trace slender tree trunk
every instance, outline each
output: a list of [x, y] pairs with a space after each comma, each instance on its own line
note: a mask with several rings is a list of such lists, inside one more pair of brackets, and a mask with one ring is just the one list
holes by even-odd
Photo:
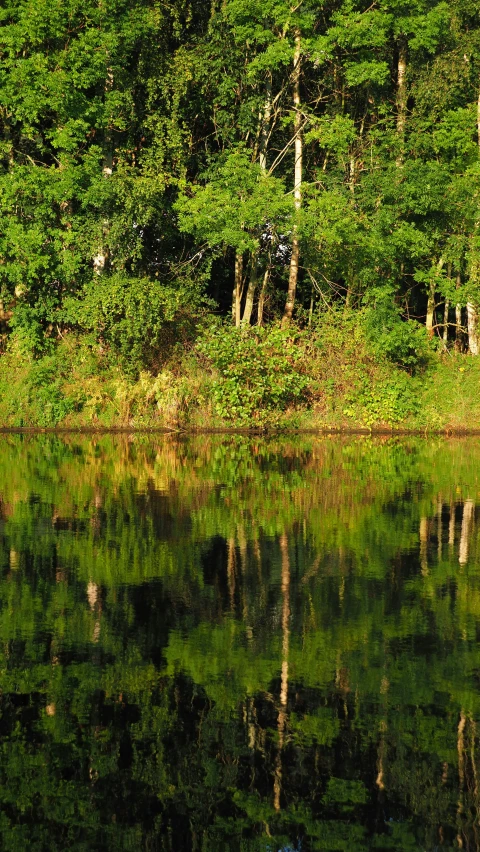
[[250, 276], [246, 296], [243, 315], [241, 323], [243, 327], [250, 325], [258, 279], [258, 252], [256, 251], [252, 253]]
[[466, 307], [467, 311], [468, 344], [470, 354], [475, 355], [479, 354], [478, 323], [478, 314], [476, 306], [472, 303], [468, 302]]
[[260, 328], [263, 324], [263, 318], [266, 295], [267, 289], [270, 273], [270, 262], [265, 271], [263, 278], [262, 285], [259, 297], [258, 307], [258, 311], [257, 324]]
[[262, 121], [260, 138], [259, 159], [260, 166], [263, 171], [267, 171], [267, 152], [271, 118], [272, 102], [272, 77], [270, 72], [267, 78], [266, 87], [265, 102], [262, 117]]
[[238, 329], [241, 323], [241, 303], [243, 287], [243, 254], [237, 251], [235, 257], [235, 266], [234, 287], [232, 297], [232, 319]]
[[[259, 159], [259, 163], [263, 172], [266, 172], [267, 166], [267, 152], [269, 131], [271, 119], [272, 99], [272, 79], [270, 73], [267, 78], [264, 108], [260, 116], [261, 125], [260, 130]], [[249, 282], [247, 290], [243, 315], [241, 322], [242, 326], [246, 326], [250, 325], [253, 311], [254, 300], [258, 282], [258, 275], [259, 249], [252, 254], [250, 274]]]
[[[300, 92], [301, 62], [301, 32], [297, 30], [295, 36], [294, 70], [293, 75], [293, 102], [295, 113], [294, 121], [295, 139], [294, 197], [295, 201], [295, 209], [297, 217], [301, 207], [301, 187], [303, 172], [303, 143], [301, 131]], [[295, 303], [299, 264], [299, 247], [298, 222], [295, 222], [293, 229], [292, 244], [288, 290], [282, 323], [283, 328], [288, 327], [292, 317]]]
[[427, 305], [426, 322], [426, 329], [429, 337], [433, 336], [434, 315], [435, 303], [435, 284], [432, 280], [429, 285]]
[[[434, 327], [435, 298], [435, 281], [431, 280], [429, 285], [427, 302], [426, 325], [426, 329], [429, 337], [432, 337], [434, 332], [433, 325]], [[439, 272], [442, 270], [444, 263], [442, 256], [438, 261], [437, 268]]]
[[397, 166], [402, 167], [404, 160], [404, 151], [407, 109], [407, 91], [406, 82], [407, 60], [407, 44], [405, 39], [401, 38], [398, 43], [397, 83], [397, 131], [399, 150], [396, 162]]
[[[108, 260], [108, 250], [106, 246], [106, 240], [110, 227], [110, 222], [106, 218], [102, 223], [102, 234], [101, 243], [96, 254], [93, 258], [93, 262], [94, 272], [98, 275], [102, 275]], [[110, 178], [113, 172], [113, 141], [111, 131], [106, 129], [104, 139], [104, 155], [102, 172], [105, 179]], [[105, 94], [112, 90], [113, 86], [113, 72], [108, 68], [105, 86]]]
[[[468, 347], [470, 354], [475, 355], [479, 355], [478, 312], [478, 305], [468, 301], [466, 308], [467, 308]], [[480, 92], [479, 92], [477, 104], [477, 133], [479, 157], [480, 157]], [[474, 265], [472, 272], [476, 273], [472, 276], [477, 284], [479, 283], [480, 271], [478, 261]], [[475, 229], [478, 235], [478, 222]]]
[[444, 347], [447, 348], [448, 338], [448, 325], [449, 313], [450, 303], [447, 299], [444, 306], [444, 316], [443, 335], [443, 339]]
[[[460, 303], [456, 303], [455, 310], [455, 317], [456, 321], [455, 326], [455, 351], [461, 352], [463, 347], [462, 336], [462, 308]], [[456, 289], [458, 290], [461, 286], [461, 273], [458, 271], [456, 281]]]

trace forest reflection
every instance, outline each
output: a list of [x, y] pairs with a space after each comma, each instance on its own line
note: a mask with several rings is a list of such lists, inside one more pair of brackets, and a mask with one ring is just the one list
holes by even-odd
[[480, 441], [434, 439], [212, 436], [185, 440], [148, 436], [5, 436], [0, 437], [0, 668], [0, 827], [4, 849], [331, 850], [480, 849], [479, 802], [480, 553], [479, 549]]

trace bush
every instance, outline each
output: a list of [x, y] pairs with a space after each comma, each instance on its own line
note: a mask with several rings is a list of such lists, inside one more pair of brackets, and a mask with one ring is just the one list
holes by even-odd
[[238, 329], [226, 325], [209, 327], [197, 345], [197, 349], [218, 372], [218, 377], [214, 380], [211, 391], [215, 412], [221, 418], [242, 425], [261, 425], [265, 416], [275, 411], [280, 412], [291, 406], [307, 399], [309, 380], [302, 370], [304, 355], [303, 348], [297, 344], [302, 335], [298, 332], [284, 331], [277, 327], [268, 329], [256, 328]]
[[376, 355], [380, 357], [384, 357], [396, 365], [408, 370], [412, 374], [426, 367], [431, 357], [431, 348], [424, 327], [413, 321], [403, 320], [393, 301], [393, 293], [387, 288], [378, 288], [373, 295], [370, 303], [362, 313], [361, 318], [367, 339]]
[[188, 282], [179, 282], [175, 287], [164, 284], [154, 279], [128, 277], [122, 274], [102, 276], [89, 284], [82, 298], [66, 300], [63, 316], [64, 320], [94, 334], [95, 338], [110, 349], [126, 373], [138, 375], [142, 368], [152, 369], [159, 366], [165, 359], [173, 344], [179, 339], [185, 341], [193, 337], [202, 302], [201, 294], [197, 288]]

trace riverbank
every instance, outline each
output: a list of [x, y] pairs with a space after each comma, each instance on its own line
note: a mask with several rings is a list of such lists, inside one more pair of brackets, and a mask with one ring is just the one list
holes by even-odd
[[480, 359], [464, 354], [438, 351], [424, 340], [412, 367], [400, 364], [371, 344], [359, 323], [344, 321], [341, 326], [324, 323], [312, 333], [292, 328], [287, 334], [278, 328], [241, 332], [218, 325], [199, 337], [195, 344], [175, 348], [156, 370], [141, 370], [133, 374], [117, 363], [113, 353], [72, 334], [66, 335], [41, 357], [33, 358], [14, 345], [0, 357], [0, 428], [123, 429], [209, 430], [242, 429], [290, 429], [340, 431], [399, 431], [468, 432], [480, 429]]

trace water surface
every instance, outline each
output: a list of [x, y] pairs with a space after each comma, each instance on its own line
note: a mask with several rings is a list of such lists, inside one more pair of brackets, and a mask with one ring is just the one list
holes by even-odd
[[480, 759], [480, 442], [475, 439], [263, 438], [219, 436], [181, 441], [158, 436], [1, 436], [0, 442], [0, 818], [2, 850], [260, 850], [267, 851], [480, 849], [479, 801]]

